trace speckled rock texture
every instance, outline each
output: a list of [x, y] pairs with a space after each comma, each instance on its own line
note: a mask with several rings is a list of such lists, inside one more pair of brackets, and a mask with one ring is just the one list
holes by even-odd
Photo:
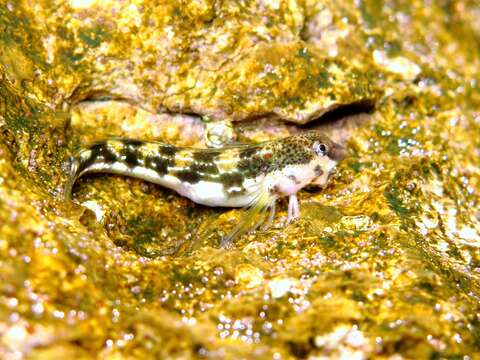
[[[193, 1], [3, 0], [0, 6], [0, 359], [100, 358], [105, 359], [297, 359], [478, 359], [480, 351], [480, 7], [477, 1], [353, 1], [197, 0]], [[319, 128], [347, 146], [350, 155], [342, 161], [327, 188], [300, 192], [301, 219], [285, 227], [286, 203], [281, 203], [272, 228], [241, 236], [231, 249], [219, 249], [219, 239], [238, 223], [243, 210], [201, 207], [169, 190], [134, 179], [103, 175], [84, 177], [75, 188], [73, 204], [62, 201], [68, 156], [91, 141], [117, 136], [158, 140], [179, 145], [204, 146], [204, 123], [232, 121], [242, 143], [280, 137], [309, 128]]]

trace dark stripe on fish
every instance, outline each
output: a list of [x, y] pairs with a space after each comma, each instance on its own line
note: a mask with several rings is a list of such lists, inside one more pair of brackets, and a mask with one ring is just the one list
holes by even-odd
[[108, 149], [107, 143], [98, 143], [93, 145], [88, 149], [83, 152], [90, 150], [91, 154], [87, 159], [80, 158], [79, 163], [77, 170], [77, 174], [81, 173], [87, 169], [95, 163], [100, 163], [98, 162], [107, 163], [113, 163], [119, 160], [116, 155]]

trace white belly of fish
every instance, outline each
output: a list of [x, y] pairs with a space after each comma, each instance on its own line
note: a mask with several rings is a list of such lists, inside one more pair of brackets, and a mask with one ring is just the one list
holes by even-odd
[[195, 202], [203, 205], [221, 207], [244, 207], [250, 205], [257, 195], [261, 183], [261, 179], [254, 180], [248, 179], [244, 180], [243, 185], [246, 191], [244, 193], [232, 196], [226, 191], [223, 184], [219, 182], [205, 181], [200, 181], [194, 184], [181, 182], [177, 178], [177, 187], [174, 188], [178, 193], [190, 199]]
[[210, 206], [225, 207], [242, 207], [248, 205], [251, 197], [247, 193], [239, 196], [229, 196], [227, 192], [225, 192], [223, 184], [215, 182], [205, 181], [201, 181], [194, 184], [180, 182], [178, 186], [175, 190], [180, 194], [199, 204]]
[[240, 195], [231, 196], [226, 192], [222, 183], [210, 181], [201, 181], [194, 183], [182, 182], [177, 177], [170, 175], [161, 176], [153, 170], [140, 166], [130, 168], [122, 163], [115, 163], [108, 166], [104, 164], [97, 164], [90, 167], [89, 172], [110, 172], [143, 179], [151, 182], [171, 189], [183, 196], [188, 198], [196, 203], [208, 206], [223, 207], [243, 207], [249, 205], [256, 196], [260, 179], [256, 180], [246, 179], [243, 184], [246, 191]]

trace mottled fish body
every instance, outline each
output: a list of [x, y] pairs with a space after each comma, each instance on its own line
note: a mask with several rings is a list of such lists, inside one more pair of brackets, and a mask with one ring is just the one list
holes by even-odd
[[236, 207], [249, 207], [249, 212], [233, 232], [222, 241], [222, 245], [227, 245], [234, 237], [250, 228], [251, 224], [260, 213], [267, 209], [271, 210], [270, 222], [273, 217], [276, 200], [282, 196], [290, 196], [288, 220], [299, 216], [296, 194], [300, 189], [312, 183], [321, 186], [325, 186], [332, 171], [338, 162], [345, 154], [344, 148], [316, 131], [306, 133], [251, 146], [243, 146], [209, 149], [205, 149], [178, 147], [159, 142], [124, 139], [114, 139], [98, 142], [81, 151], [71, 159], [70, 173], [65, 189], [65, 198], [70, 200], [73, 186], [77, 179], [88, 173], [110, 173], [134, 177], [149, 181], [171, 189], [197, 203], [209, 206]]

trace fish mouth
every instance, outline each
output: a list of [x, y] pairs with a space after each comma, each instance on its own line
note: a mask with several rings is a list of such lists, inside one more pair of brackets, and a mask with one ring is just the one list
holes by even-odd
[[342, 145], [335, 143], [331, 148], [328, 155], [331, 159], [336, 161], [338, 162], [344, 159], [348, 154], [347, 148]]

